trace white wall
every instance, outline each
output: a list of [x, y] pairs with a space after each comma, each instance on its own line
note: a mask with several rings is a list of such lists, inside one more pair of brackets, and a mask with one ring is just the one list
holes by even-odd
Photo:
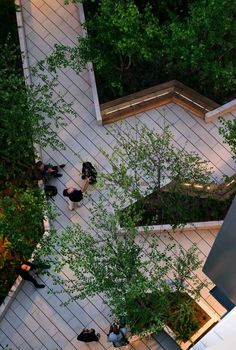
[[232, 310], [211, 330], [195, 345], [193, 346], [192, 350], [232, 350], [236, 349], [236, 307]]

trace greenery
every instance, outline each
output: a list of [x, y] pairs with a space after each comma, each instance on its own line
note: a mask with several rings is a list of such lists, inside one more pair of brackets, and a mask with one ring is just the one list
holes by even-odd
[[20, 262], [29, 259], [36, 245], [40, 240], [44, 231], [43, 225], [44, 213], [48, 212], [49, 207], [40, 189], [36, 188], [8, 188], [1, 194], [0, 201], [0, 268], [1, 273], [0, 276], [0, 303], [7, 294], [9, 289], [14, 282], [16, 275], [17, 277]]
[[18, 53], [18, 49], [8, 41], [1, 47], [0, 68], [0, 83], [1, 87], [0, 96], [0, 109], [1, 119], [0, 126], [2, 131], [0, 137], [0, 143], [6, 146], [1, 148], [0, 157], [1, 161], [0, 166], [1, 188], [5, 186], [5, 183], [10, 182], [17, 178], [17, 183], [21, 180], [26, 181], [26, 177], [30, 177], [30, 171], [34, 163], [33, 142], [45, 147], [47, 145], [53, 148], [63, 147], [63, 145], [58, 139], [55, 129], [62, 124], [62, 115], [66, 113], [74, 113], [70, 105], [64, 102], [63, 98], [59, 95], [55, 95], [54, 90], [57, 86], [56, 77], [49, 78], [38, 70], [34, 72], [39, 82], [31, 86], [26, 86], [20, 70], [11, 65], [17, 60]]
[[16, 20], [16, 9], [15, 0], [0, 0], [0, 10], [1, 8], [0, 15], [0, 45], [3, 45], [6, 41], [7, 37], [10, 35], [12, 39], [12, 41], [18, 44], [18, 34]]
[[[179, 320], [178, 339], [184, 339], [196, 328], [196, 319], [188, 308], [190, 304], [178, 296], [186, 293], [196, 300], [199, 296], [205, 281], [200, 281], [196, 275], [196, 270], [202, 265], [198, 257], [198, 250], [195, 245], [186, 251], [172, 241], [164, 247], [157, 235], [149, 233], [148, 227], [144, 227], [144, 233], [140, 234], [137, 229], [141, 212], [131, 206], [144, 192], [151, 191], [155, 188], [161, 188], [166, 178], [175, 179], [177, 188], [179, 183], [184, 180], [195, 179], [208, 181], [209, 175], [205, 163], [195, 154], [188, 154], [183, 150], [176, 149], [170, 144], [171, 134], [167, 128], [159, 135], [145, 128], [135, 128], [117, 135], [118, 145], [110, 159], [112, 169], [109, 174], [102, 174], [99, 182], [102, 190], [102, 196], [92, 209], [91, 226], [85, 230], [78, 225], [73, 225], [59, 235], [53, 230], [49, 237], [45, 237], [39, 252], [43, 256], [50, 256], [55, 272], [63, 272], [69, 267], [73, 273], [73, 277], [69, 279], [53, 273], [52, 278], [70, 294], [72, 300], [92, 296], [98, 293], [105, 295], [106, 301], [110, 308], [114, 320], [125, 323], [130, 327], [132, 334], [144, 335], [162, 329], [171, 319], [174, 294], [175, 318]], [[188, 329], [183, 324], [188, 316], [190, 322]], [[121, 217], [123, 225], [122, 230], [120, 226]], [[143, 182], [147, 184], [143, 190]]]
[[[113, 128], [113, 133], [117, 140], [117, 146], [115, 146], [113, 155], [105, 154], [110, 161], [112, 168], [112, 174], [103, 174], [104, 180], [106, 183], [105, 187], [112, 183], [114, 193], [120, 193], [122, 188], [124, 193], [133, 199], [130, 208], [132, 212], [138, 211], [140, 216], [139, 225], [151, 225], [170, 224], [175, 227], [181, 225], [192, 222], [219, 220], [223, 220], [231, 203], [235, 191], [229, 196], [224, 197], [218, 188], [217, 184], [213, 182], [213, 178], [211, 171], [207, 162], [202, 160], [199, 155], [193, 152], [187, 153], [184, 148], [180, 149], [175, 147], [172, 142], [173, 136], [168, 127], [164, 127], [163, 133], [159, 134], [145, 127], [139, 127], [124, 129]], [[192, 186], [183, 186], [185, 182], [189, 185], [197, 184], [201, 184], [202, 189], [196, 189]], [[206, 189], [211, 184], [211, 190]], [[125, 205], [124, 213], [127, 209], [127, 205]]]
[[6, 346], [3, 347], [5, 348], [2, 347], [3, 350], [11, 350], [13, 349], [8, 346], [10, 345], [6, 345]]
[[62, 124], [62, 115], [66, 113], [74, 113], [71, 105], [64, 102], [63, 97], [55, 92], [57, 88], [56, 75], [47, 75], [36, 67], [33, 73], [34, 85], [30, 86], [25, 84], [23, 74], [20, 50], [18, 44], [18, 36], [15, 13], [16, 9], [13, 1], [0, 0], [1, 9], [0, 14], [0, 87], [0, 130], [0, 214], [1, 218], [0, 225], [0, 302], [5, 298], [17, 275], [19, 263], [23, 260], [29, 259], [36, 245], [39, 241], [44, 231], [43, 222], [46, 208], [50, 211], [49, 207], [37, 186], [37, 182], [34, 177], [34, 162], [35, 157], [34, 144], [37, 143], [42, 146], [49, 146], [53, 148], [64, 147], [62, 143], [57, 139], [56, 129]]
[[145, 225], [159, 225], [168, 224], [175, 225], [187, 223], [224, 220], [227, 212], [232, 202], [235, 192], [235, 190], [230, 197], [226, 199], [221, 199], [211, 198], [211, 194], [197, 191], [193, 194], [187, 194], [170, 190], [172, 192], [162, 191], [155, 192], [143, 198], [133, 205], [135, 211], [135, 207], [142, 208], [142, 212], [139, 224], [140, 226]]
[[226, 120], [223, 118], [221, 118], [222, 125], [219, 129], [220, 134], [222, 134], [226, 143], [229, 145], [233, 154], [233, 158], [236, 159], [236, 121], [235, 117], [233, 120]]
[[173, 299], [173, 304], [172, 311], [170, 315], [170, 323], [173, 330], [176, 330], [176, 336], [177, 340], [183, 340], [187, 341], [194, 332], [199, 328], [199, 324], [195, 317], [194, 309], [191, 300], [183, 301], [180, 303], [176, 305], [176, 298]]
[[7, 238], [13, 252], [19, 253], [29, 258], [32, 251], [32, 246], [39, 241], [42, 235], [43, 227], [43, 220], [47, 205], [40, 189], [36, 188], [19, 189], [15, 188], [13, 190], [9, 189], [5, 190], [3, 198], [0, 198], [1, 215], [0, 232], [2, 232], [1, 239], [5, 241]]
[[55, 130], [61, 123], [63, 113], [74, 113], [70, 105], [66, 104], [61, 96], [55, 96], [53, 90], [56, 86], [56, 77], [50, 79], [43, 74], [36, 70], [38, 84], [26, 87], [19, 63], [19, 50], [11, 41], [10, 37], [1, 48], [0, 65], [0, 112], [1, 118], [0, 125], [1, 129], [0, 140], [1, 147], [0, 154], [0, 207], [2, 219], [0, 226], [1, 275], [1, 300], [3, 299], [17, 274], [17, 264], [21, 261], [29, 258], [35, 246], [40, 239], [44, 231], [42, 223], [46, 202], [37, 187], [34, 172], [34, 160], [35, 156], [33, 142], [37, 143], [43, 146], [47, 145], [53, 148], [64, 147], [58, 139]]
[[236, 71], [235, 48], [236, 44], [235, 7], [231, 0], [213, 0], [171, 1], [165, 0], [157, 2], [152, 0], [147, 1], [133, 0], [123, 0], [116, 2], [109, 0], [85, 0], [86, 20], [85, 26], [89, 34], [87, 38], [78, 38], [78, 45], [72, 48], [61, 45], [56, 45], [54, 54], [48, 59], [49, 66], [54, 71], [58, 65], [71, 66], [79, 72], [88, 61], [92, 61], [94, 65], [100, 98], [102, 102], [122, 96], [173, 79], [178, 79], [201, 93], [219, 102], [225, 101], [235, 92], [236, 82], [235, 75]]
[[[50, 254], [51, 262], [57, 272], [63, 271], [69, 267], [73, 273], [73, 277], [69, 279], [52, 276], [55, 282], [59, 284], [72, 295], [72, 299], [89, 297], [99, 293], [105, 294], [106, 301], [110, 308], [113, 319], [127, 324], [130, 328], [132, 334], [144, 335], [160, 330], [170, 320], [171, 308], [171, 300], [170, 295], [174, 292], [188, 292], [195, 298], [199, 297], [200, 290], [204, 286], [204, 282], [198, 280], [194, 272], [200, 267], [201, 262], [198, 258], [197, 248], [193, 247], [186, 251], [172, 244], [167, 245], [165, 249], [159, 247], [159, 241], [157, 237], [152, 237], [147, 231], [145, 234], [146, 238], [139, 235], [134, 223], [127, 214], [124, 229], [120, 230], [118, 225], [120, 214], [118, 209], [112, 214], [107, 212], [103, 205], [96, 209], [96, 214], [93, 218], [94, 229], [99, 230], [95, 236], [92, 232], [83, 230], [79, 225], [72, 226], [59, 236], [55, 233], [51, 233], [44, 241], [44, 249], [40, 252], [43, 256]], [[178, 304], [180, 312], [176, 308], [176, 318], [181, 319], [183, 310]], [[181, 299], [176, 299], [176, 303], [181, 303]], [[155, 302], [155, 308], [153, 307], [152, 296]], [[60, 259], [57, 255], [60, 250]]]
[[[172, 143], [173, 136], [167, 126], [160, 135], [144, 126], [140, 127], [136, 126], [135, 128], [122, 129], [114, 128], [113, 132], [117, 140], [117, 146], [115, 146], [112, 156], [105, 154], [110, 161], [112, 168], [111, 174], [104, 174], [105, 187], [112, 183], [114, 194], [122, 192], [131, 199], [131, 207], [134, 212], [138, 210], [140, 217], [140, 222], [147, 224], [154, 224], [155, 222], [172, 224], [174, 226], [188, 223], [191, 217], [188, 205], [183, 205], [183, 199], [185, 203], [189, 193], [183, 194], [183, 183], [198, 183], [207, 184], [212, 181], [211, 174], [211, 170], [207, 162], [202, 160], [195, 152], [188, 153], [183, 149], [176, 148]], [[196, 198], [192, 198], [191, 204], [195, 211], [195, 217], [200, 216], [201, 210], [201, 206], [193, 204], [198, 202]], [[162, 191], [168, 187], [168, 193]], [[209, 199], [205, 200], [209, 203]]]

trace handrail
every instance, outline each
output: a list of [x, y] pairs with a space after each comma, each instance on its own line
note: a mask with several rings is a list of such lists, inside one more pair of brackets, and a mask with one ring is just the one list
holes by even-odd
[[[89, 74], [90, 81], [93, 99], [95, 109], [95, 113], [97, 121], [99, 125], [102, 125], [102, 119], [100, 111], [99, 100], [97, 89], [96, 81], [95, 77], [94, 70], [92, 62], [88, 62], [86, 66]], [[84, 10], [82, 2], [81, 2], [79, 3], [78, 4], [78, 14], [80, 22], [82, 26], [82, 36], [83, 38], [87, 38], [87, 31], [85, 27], [83, 25], [85, 22], [85, 17]]]
[[221, 116], [227, 113], [232, 113], [230, 112], [236, 111], [236, 99], [235, 99], [231, 101], [207, 113], [206, 112], [205, 119], [206, 123], [207, 123], [211, 122], [215, 120]]
[[[223, 183], [218, 184], [213, 182], [208, 184], [187, 182], [181, 184], [182, 190], [182, 192], [194, 196], [198, 195], [200, 193], [203, 198], [211, 198], [216, 199], [220, 201], [224, 201], [228, 199], [234, 194], [236, 193], [236, 174], [235, 174], [230, 177], [226, 179]], [[162, 187], [162, 191], [167, 192], [171, 192], [176, 186], [175, 182], [173, 181]]]
[[184, 108], [201, 118], [204, 119], [206, 114], [207, 113], [219, 107], [217, 103], [200, 94], [187, 86], [176, 80], [173, 80], [135, 93], [103, 104], [100, 107], [103, 124], [107, 124], [145, 111], [169, 103], [174, 102]]

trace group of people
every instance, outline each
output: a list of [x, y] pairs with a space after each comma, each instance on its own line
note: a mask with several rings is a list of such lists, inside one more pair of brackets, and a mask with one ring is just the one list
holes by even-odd
[[[114, 347], [120, 347], [125, 346], [129, 344], [129, 342], [126, 336], [128, 331], [126, 327], [123, 326], [116, 323], [110, 326], [109, 334], [108, 332], [107, 337], [108, 342], [112, 342]], [[99, 333], [96, 334], [94, 329], [83, 329], [83, 331], [78, 335], [77, 340], [85, 342], [99, 341], [100, 337]]]
[[[23, 279], [28, 281], [32, 283], [37, 288], [43, 288], [46, 286], [43, 284], [39, 284], [36, 279], [36, 276], [41, 270], [50, 268], [50, 265], [41, 262], [41, 267], [40, 265], [29, 261], [24, 261], [20, 266], [19, 270], [19, 274]], [[125, 327], [116, 323], [112, 325], [111, 324], [109, 332], [107, 335], [107, 341], [112, 342], [114, 347], [118, 347], [125, 346], [129, 344], [129, 342], [126, 335], [128, 331], [126, 327]], [[83, 331], [78, 335], [77, 340], [87, 342], [99, 341], [100, 337], [100, 333], [96, 333], [94, 329], [83, 329]]]
[[[70, 187], [65, 189], [62, 195], [68, 198], [68, 204], [70, 210], [74, 210], [76, 206], [82, 204], [83, 197], [83, 193], [87, 190], [89, 183], [92, 184], [96, 182], [97, 173], [95, 169], [90, 162], [85, 162], [87, 163], [83, 163], [82, 172], [82, 178], [84, 182], [83, 186], [79, 189], [74, 188]], [[59, 171], [59, 169], [63, 169], [66, 165], [64, 164], [53, 166], [49, 164], [44, 164], [41, 160], [36, 162], [35, 167], [35, 176], [37, 180], [42, 180], [45, 185], [49, 181], [51, 177], [58, 178], [63, 176]], [[20, 263], [19, 270], [19, 274], [23, 279], [31, 282], [37, 288], [43, 288], [46, 286], [37, 282], [36, 277], [40, 270], [50, 268], [50, 266], [48, 265], [41, 266], [41, 269], [34, 263], [27, 261]]]
[[[83, 198], [83, 194], [87, 189], [89, 184], [93, 184], [96, 183], [96, 178], [97, 174], [96, 170], [90, 162], [84, 162], [82, 169], [82, 175], [81, 177], [84, 182], [80, 189], [77, 189], [72, 187], [66, 188], [63, 192], [63, 196], [68, 198], [68, 206], [70, 210], [74, 210], [77, 206], [81, 206]], [[43, 180], [44, 183], [47, 183], [51, 177], [56, 178], [63, 176], [59, 171], [59, 169], [63, 169], [65, 167], [65, 163], [58, 166], [53, 166], [49, 164], [45, 164], [41, 161], [38, 161], [35, 165], [35, 175], [38, 180]]]
[[[83, 193], [87, 190], [89, 184], [94, 184], [96, 181], [97, 172], [90, 162], [85, 162], [87, 163], [83, 163], [82, 172], [82, 178], [84, 181], [83, 186], [79, 189], [71, 187], [67, 188], [63, 190], [63, 196], [68, 198], [68, 205], [70, 210], [74, 210], [78, 206], [82, 204], [83, 197]], [[58, 166], [53, 166], [49, 164], [45, 164], [41, 161], [38, 161], [35, 165], [35, 173], [37, 180], [43, 180], [44, 184], [48, 182], [51, 177], [58, 178], [63, 175], [58, 170], [64, 168], [66, 164], [62, 164]], [[114, 347], [118, 347], [125, 346], [129, 344], [129, 342], [126, 335], [128, 331], [127, 328], [114, 322], [110, 327], [109, 333], [107, 335], [107, 341], [112, 342]], [[38, 266], [34, 263], [27, 261], [21, 264], [19, 270], [19, 274], [23, 279], [31, 282], [37, 288], [43, 288], [46, 286], [43, 284], [39, 284], [36, 279], [36, 276], [40, 270]], [[83, 329], [83, 331], [78, 335], [77, 340], [87, 342], [99, 341], [100, 337], [100, 333], [96, 333], [94, 329]], [[50, 265], [44, 264], [40, 269], [46, 269], [50, 268]]]

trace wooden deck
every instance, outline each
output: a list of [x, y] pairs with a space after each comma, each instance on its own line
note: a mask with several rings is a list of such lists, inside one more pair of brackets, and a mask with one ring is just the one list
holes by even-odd
[[[45, 276], [40, 277], [47, 288], [37, 290], [28, 282], [24, 282], [22, 287], [13, 303], [0, 324], [0, 348], [7, 344], [14, 350], [76, 350], [102, 350], [114, 347], [106, 341], [106, 335], [110, 322], [109, 311], [104, 303], [101, 295], [73, 303], [66, 307], [61, 307], [60, 303], [66, 299], [66, 295], [62, 294], [57, 296], [47, 294], [49, 288], [53, 287], [51, 279]], [[60, 90], [64, 93], [66, 101], [73, 101], [77, 116], [72, 118], [65, 116], [68, 125], [57, 131], [59, 136], [66, 146], [66, 151], [53, 151], [49, 148], [43, 149], [43, 160], [58, 164], [66, 163], [66, 167], [62, 170], [63, 177], [54, 181], [58, 188], [58, 194], [55, 200], [56, 209], [60, 215], [56, 220], [55, 225], [59, 232], [72, 223], [79, 223], [84, 227], [90, 226], [90, 211], [92, 200], [97, 201], [98, 191], [93, 186], [89, 190], [90, 197], [85, 198], [84, 205], [74, 212], [70, 212], [62, 192], [66, 186], [77, 185], [80, 181], [80, 176], [82, 161], [91, 161], [99, 171], [109, 170], [108, 162], [102, 154], [100, 148], [104, 148], [107, 152], [111, 152], [116, 140], [112, 133], [110, 126], [99, 126], [96, 121], [89, 78], [86, 69], [78, 76], [70, 69], [62, 69], [59, 73]], [[209, 160], [215, 172], [215, 178], [220, 179], [223, 174], [230, 175], [235, 174], [235, 164], [231, 157], [228, 146], [224, 144], [222, 138], [218, 132], [219, 121], [208, 124], [175, 104], [172, 103], [164, 107], [160, 107], [126, 119], [123, 126], [133, 126], [137, 123], [142, 123], [159, 133], [164, 125], [169, 125], [173, 134], [173, 143], [179, 147], [186, 146], [187, 150], [197, 152], [205, 159]], [[65, 7], [63, 0], [22, 0], [24, 22], [30, 67], [51, 52], [54, 43], [59, 42], [71, 45], [76, 44], [76, 37], [81, 34], [81, 26], [78, 20], [78, 7], [74, 4]], [[177, 241], [185, 248], [190, 247], [192, 243], [197, 242], [201, 259], [205, 259], [214, 241], [217, 231], [194, 231], [173, 234], [173, 239]], [[92, 327], [101, 333], [101, 342], [88, 344], [77, 342], [76, 337], [83, 327]], [[206, 302], [215, 314], [222, 315], [224, 310], [213, 297], [209, 295], [209, 290], [205, 289], [202, 295]], [[145, 339], [141, 342], [132, 343], [131, 348], [139, 350], [161, 350], [152, 339]], [[164, 246], [169, 240], [169, 236], [161, 236]], [[148, 238], [140, 235], [140, 241]], [[204, 274], [199, 270], [199, 277]], [[232, 113], [228, 118], [234, 118]], [[122, 122], [116, 122], [119, 127]]]

